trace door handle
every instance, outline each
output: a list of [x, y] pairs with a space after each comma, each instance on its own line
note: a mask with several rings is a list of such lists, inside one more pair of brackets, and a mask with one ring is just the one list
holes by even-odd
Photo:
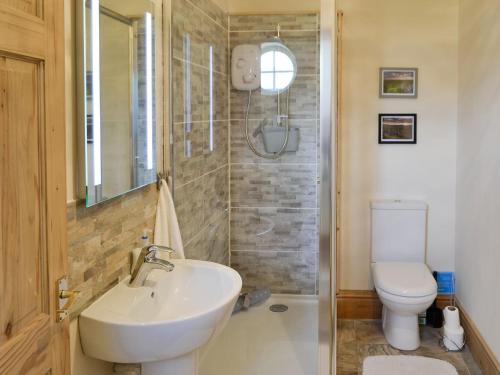
[[57, 281], [57, 288], [56, 293], [58, 300], [58, 307], [56, 311], [56, 318], [57, 322], [61, 322], [66, 319], [69, 314], [69, 310], [76, 301], [80, 291], [74, 290], [75, 291], [68, 290], [68, 280], [66, 276], [65, 276]]

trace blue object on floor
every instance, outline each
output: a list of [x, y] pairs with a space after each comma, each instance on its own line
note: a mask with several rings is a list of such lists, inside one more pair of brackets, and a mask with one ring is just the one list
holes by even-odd
[[454, 272], [437, 272], [437, 277], [436, 277], [438, 288], [438, 294], [445, 295], [450, 295], [454, 294], [455, 290], [455, 279]]

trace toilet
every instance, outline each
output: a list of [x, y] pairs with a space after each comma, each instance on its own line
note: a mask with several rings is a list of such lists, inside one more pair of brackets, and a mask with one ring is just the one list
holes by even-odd
[[437, 295], [437, 284], [425, 262], [427, 218], [427, 203], [418, 201], [394, 200], [379, 200], [371, 202], [371, 266], [374, 284], [378, 295], [383, 305], [382, 325], [385, 336], [390, 345], [401, 350], [416, 350], [420, 345], [420, 339], [418, 323], [418, 314], [426, 310], [433, 302]]

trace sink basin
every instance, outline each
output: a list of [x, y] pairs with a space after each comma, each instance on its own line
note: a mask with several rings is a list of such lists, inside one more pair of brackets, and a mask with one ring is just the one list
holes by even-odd
[[123, 363], [142, 363], [142, 375], [156, 374], [169, 375], [197, 374], [197, 350], [209, 342], [223, 329], [230, 317], [235, 303], [241, 290], [242, 280], [238, 273], [229, 267], [210, 262], [191, 260], [172, 260], [175, 266], [174, 271], [153, 270], [149, 275], [143, 287], [133, 288], [128, 286], [129, 277], [125, 279], [102, 296], [89, 307], [80, 314], [79, 326], [83, 351], [88, 356], [110, 362]]

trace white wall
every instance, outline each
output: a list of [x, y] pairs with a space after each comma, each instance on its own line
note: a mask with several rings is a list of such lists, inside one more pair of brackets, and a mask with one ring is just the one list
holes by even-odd
[[247, 14], [271, 13], [314, 12], [318, 12], [320, 8], [320, 0], [217, 0], [216, 3], [225, 1], [227, 4], [227, 9], [230, 14], [236, 14], [240, 13]]
[[[455, 165], [456, 152], [458, 0], [376, 0], [341, 0], [338, 8], [344, 10], [344, 71], [342, 143], [342, 202], [340, 261], [340, 289], [369, 289], [373, 287], [370, 271], [370, 219], [369, 202], [373, 199], [395, 198], [424, 200], [429, 204], [428, 241], [427, 261], [433, 270], [454, 271]], [[419, 67], [419, 99], [378, 99], [378, 71], [380, 67]], [[378, 145], [378, 113], [418, 113], [418, 145]]]
[[457, 296], [498, 358], [500, 360], [500, 322], [498, 315], [500, 308], [499, 288], [500, 280], [500, 111], [500, 2], [496, 0], [460, 0], [459, 77], [459, 122], [458, 131], [456, 265], [457, 279]]

